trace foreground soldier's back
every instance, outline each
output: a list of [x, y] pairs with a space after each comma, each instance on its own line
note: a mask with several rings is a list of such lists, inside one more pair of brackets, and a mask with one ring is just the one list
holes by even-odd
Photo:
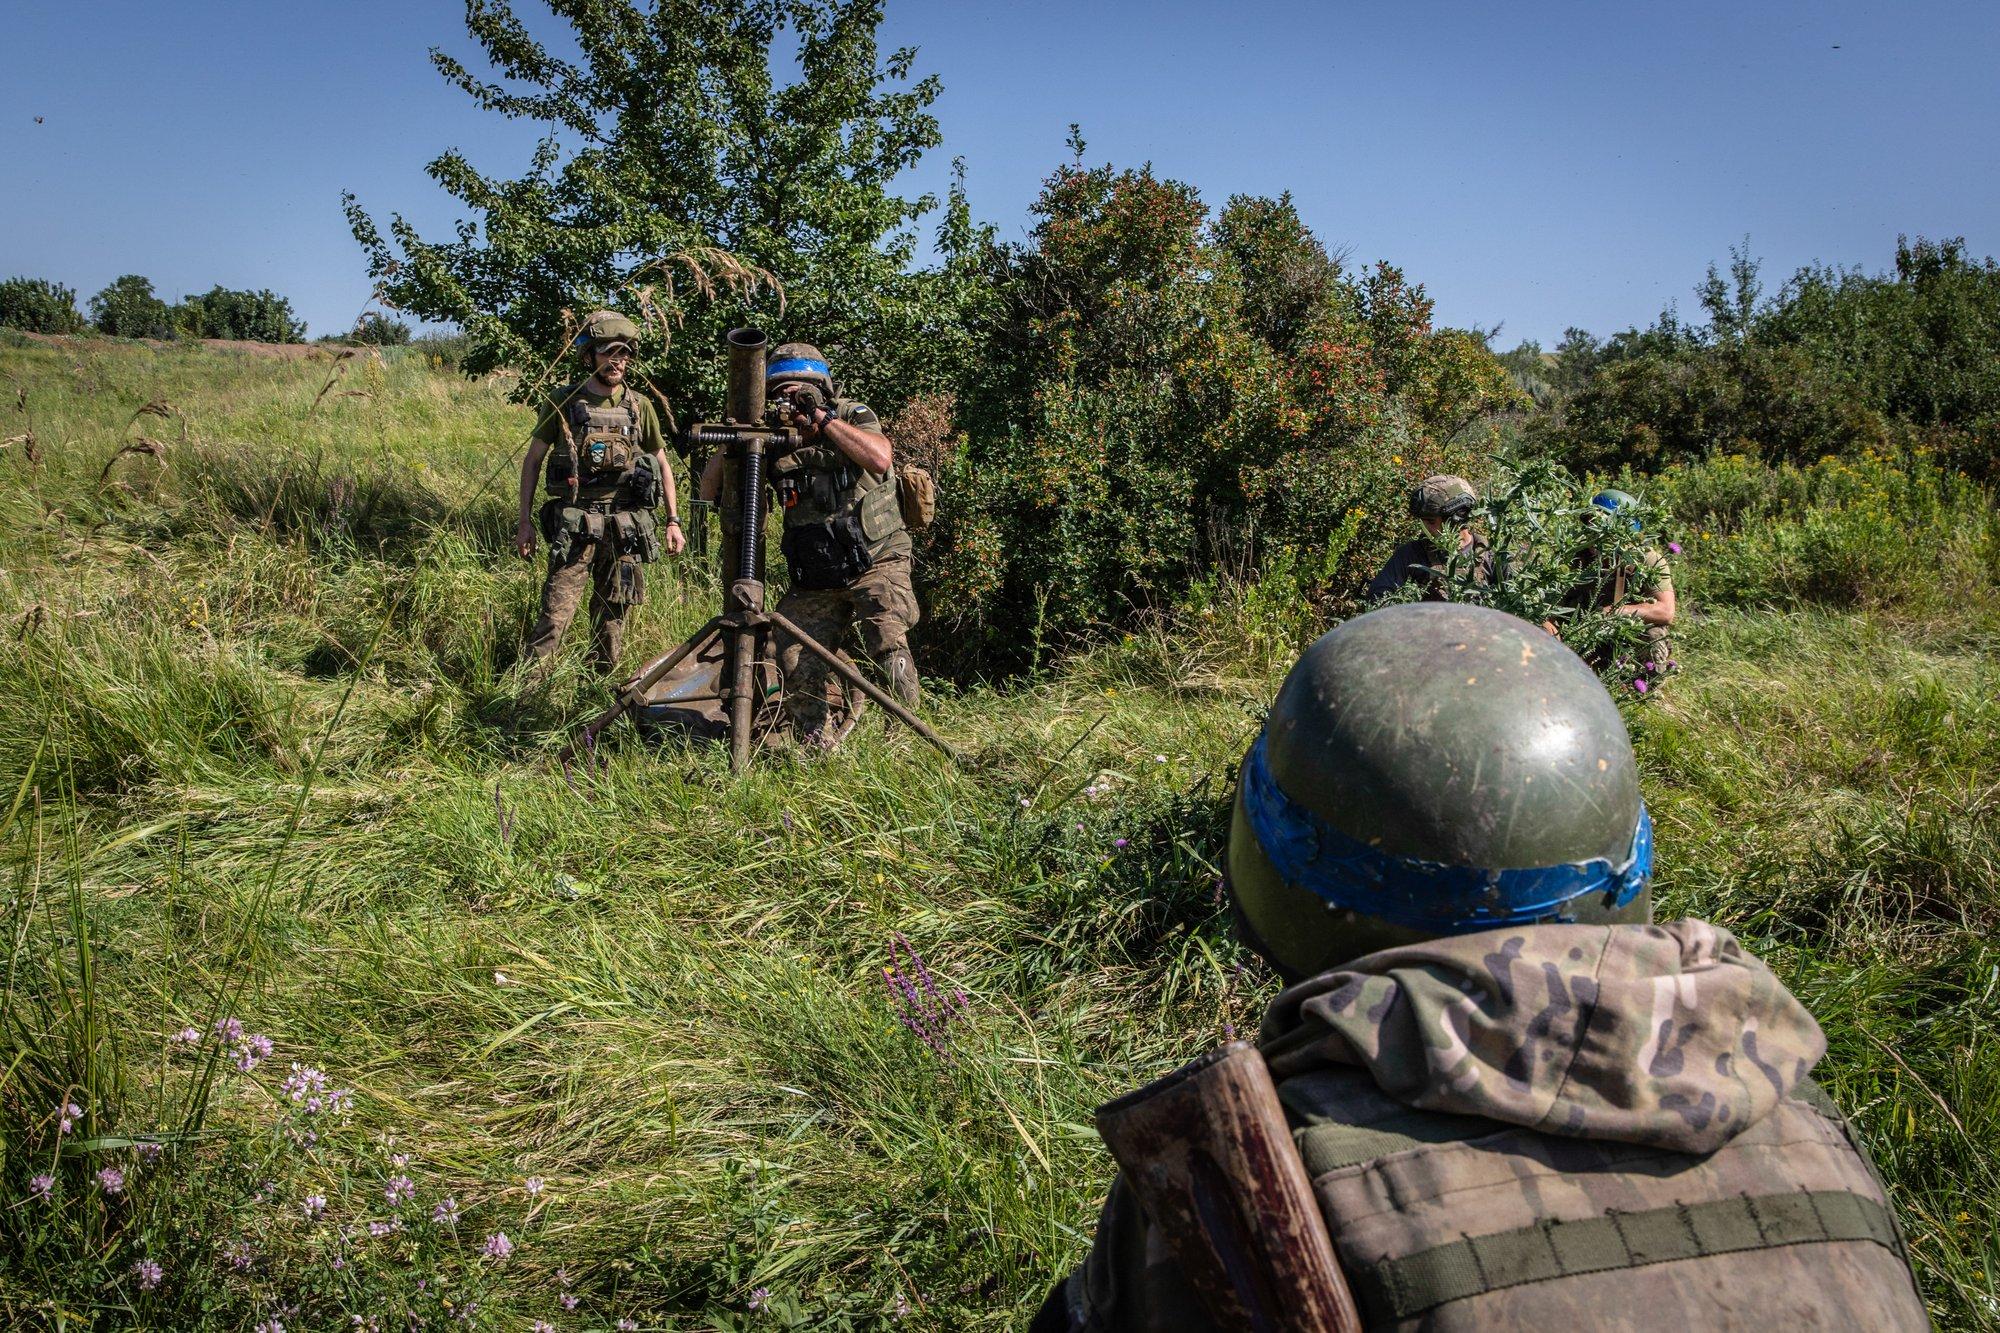
[[[1474, 608], [1408, 605], [1360, 618], [1321, 640], [1293, 672], [1245, 766], [1228, 863], [1240, 931], [1294, 984], [1276, 1000], [1258, 1044], [1364, 1327], [1377, 1329], [1624, 1328], [1927, 1328], [1884, 1189], [1844, 1123], [1807, 1076], [1825, 1044], [1810, 1014], [1727, 932], [1698, 921], [1650, 925], [1650, 837], [1629, 745], [1614, 707], [1583, 665], [1525, 623]], [[1086, 1263], [1050, 1296], [1037, 1330], [1207, 1330], [1217, 1327], [1188, 1277], [1191, 1237], [1154, 1226], [1128, 1176], [1119, 1177]]]

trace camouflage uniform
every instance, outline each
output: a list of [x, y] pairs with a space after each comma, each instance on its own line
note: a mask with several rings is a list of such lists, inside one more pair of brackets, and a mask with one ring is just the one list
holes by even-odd
[[[1274, 1002], [1259, 1041], [1366, 1327], [1399, 1330], [1515, 1327], [1920, 1329], [1928, 1326], [1881, 1183], [1842, 1120], [1806, 1075], [1826, 1049], [1819, 1027], [1775, 977], [1725, 930], [1687, 919], [1668, 925], [1538, 925], [1450, 937], [1383, 951], [1292, 986]], [[1212, 1324], [1122, 1178], [1112, 1186], [1089, 1258], [1043, 1307], [1039, 1329], [1212, 1332]]]
[[[1657, 549], [1648, 549], [1638, 569], [1627, 566], [1611, 568], [1610, 563], [1592, 554], [1585, 557], [1587, 576], [1579, 580], [1564, 599], [1564, 605], [1581, 612], [1604, 611], [1625, 603], [1628, 599], [1651, 600], [1673, 591], [1671, 568], [1665, 556]], [[1645, 629], [1646, 651], [1659, 670], [1665, 671], [1674, 661], [1669, 625], [1647, 625]], [[1604, 660], [1592, 660], [1591, 665], [1600, 668], [1607, 664]]]
[[[912, 582], [912, 540], [902, 518], [893, 466], [886, 476], [874, 477], [829, 444], [803, 448], [773, 469], [774, 484], [785, 516], [783, 543], [792, 581], [776, 609], [822, 645], [839, 651], [851, 624], [858, 624], [862, 645], [900, 701], [913, 709], [920, 701], [920, 689], [907, 635], [921, 617]], [[779, 662], [785, 681], [786, 705], [796, 736], [813, 739], [825, 734], [831, 672], [822, 660], [782, 632], [779, 637]], [[837, 399], [831, 408], [838, 419], [859, 429], [881, 433], [876, 416], [865, 404]], [[864, 567], [855, 572], [840, 563], [844, 558]]]
[[588, 590], [591, 594], [592, 640], [587, 660], [601, 673], [613, 673], [622, 648], [623, 622], [628, 609], [644, 602], [643, 564], [658, 556], [657, 528], [650, 510], [638, 505], [613, 482], [586, 476], [572, 489], [563, 474], [572, 444], [582, 448], [594, 422], [609, 430], [630, 431], [630, 449], [650, 457], [664, 450], [664, 437], [655, 408], [647, 397], [622, 384], [609, 396], [596, 395], [579, 384], [560, 391], [544, 409], [533, 438], [548, 446], [547, 498], [540, 508], [540, 532], [551, 548], [540, 614], [527, 642], [526, 655], [538, 659], [552, 654]]

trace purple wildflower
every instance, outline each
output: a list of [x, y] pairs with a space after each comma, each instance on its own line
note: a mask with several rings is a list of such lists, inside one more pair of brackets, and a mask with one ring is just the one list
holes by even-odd
[[253, 1249], [247, 1241], [238, 1240], [225, 1247], [224, 1256], [231, 1268], [237, 1271], [247, 1271], [252, 1267], [254, 1260]]
[[1129, 840], [1125, 838], [1121, 837], [1114, 840], [1113, 844], [1114, 848], [1123, 849], [1129, 845]]
[[195, 1046], [201, 1041], [201, 1034], [196, 1028], [189, 1026], [181, 1029], [170, 1035], [168, 1039], [170, 1045], [181, 1046]]
[[379, 1239], [393, 1233], [399, 1229], [399, 1224], [393, 1220], [389, 1221], [376, 1220], [368, 1222], [368, 1228], [371, 1238]]
[[253, 1034], [246, 1037], [236, 1051], [236, 1067], [243, 1072], [249, 1072], [273, 1053], [273, 1043], [269, 1037], [258, 1034]]
[[30, 1178], [29, 1185], [31, 1194], [37, 1198], [47, 1200], [51, 1195], [54, 1183], [54, 1176], [49, 1173], [39, 1173]]
[[441, 1224], [455, 1224], [459, 1215], [459, 1207], [456, 1203], [455, 1198], [448, 1196], [433, 1208], [431, 1218], [434, 1223]]
[[309, 1218], [318, 1216], [324, 1211], [327, 1201], [324, 1195], [315, 1193], [307, 1196], [302, 1203], [304, 1214]]
[[573, 1284], [573, 1278], [568, 1272], [565, 1265], [556, 1270], [555, 1277], [560, 1286], [567, 1288]]
[[351, 1111], [353, 1102], [353, 1092], [348, 1089], [338, 1089], [328, 1093], [326, 1099], [326, 1108], [329, 1113], [336, 1115], [343, 1115]]
[[99, 1170], [96, 1174], [97, 1181], [106, 1194], [115, 1195], [122, 1193], [125, 1186], [125, 1177], [123, 1171], [117, 1167], [107, 1166]]
[[290, 1065], [290, 1072], [280, 1086], [280, 1093], [294, 1103], [306, 1102], [310, 1099], [322, 1098], [326, 1088], [327, 1081], [325, 1073], [317, 1068], [295, 1064]]
[[579, 1298], [571, 1293], [565, 1292], [560, 1295], [559, 1300], [564, 1309], [572, 1311], [576, 1309], [579, 1303]]
[[635, 1320], [628, 1318], [622, 1318], [617, 1321], [615, 1328], [623, 1333], [636, 1333], [640, 1326]]
[[66, 1100], [58, 1106], [59, 1125], [57, 1130], [62, 1134], [68, 1134], [73, 1129], [76, 1119], [82, 1115], [82, 1109], [72, 1102]]
[[1681, 554], [1682, 547], [1679, 542], [1668, 542], [1668, 548], [1671, 554]]
[[1638, 693], [1645, 694], [1650, 688], [1646, 680], [1642, 678], [1634, 679], [1633, 686]]
[[142, 1259], [135, 1262], [130, 1271], [137, 1280], [140, 1291], [152, 1291], [158, 1288], [164, 1276], [164, 1270], [158, 1263], [150, 1259]]
[[761, 1286], [751, 1292], [748, 1299], [748, 1309], [754, 1312], [762, 1309], [768, 1302], [770, 1294], [769, 1289]]
[[255, 1333], [285, 1333], [285, 1327], [279, 1319], [273, 1318], [266, 1321], [260, 1322], [256, 1327]]
[[498, 1261], [503, 1261], [510, 1256], [514, 1249], [514, 1245], [504, 1232], [499, 1232], [487, 1237], [482, 1250], [485, 1257]]
[[537, 1176], [528, 1176], [523, 1181], [523, 1188], [530, 1197], [538, 1197], [544, 1192], [546, 1185], [544, 1178]]
[[155, 1141], [146, 1140], [137, 1142], [133, 1145], [135, 1153], [142, 1162], [153, 1163], [163, 1152], [163, 1145]]
[[555, 1327], [546, 1321], [537, 1319], [531, 1323], [529, 1333], [555, 1333]]
[[407, 1154], [398, 1153], [391, 1156], [392, 1166], [399, 1170], [407, 1166], [410, 1159]]
[[213, 1029], [220, 1038], [223, 1044], [232, 1046], [239, 1042], [243, 1035], [243, 1027], [240, 1021], [232, 1016], [217, 1021]]
[[407, 1175], [398, 1175], [390, 1180], [385, 1187], [384, 1193], [388, 1203], [392, 1206], [413, 1200], [415, 1193], [415, 1184]]

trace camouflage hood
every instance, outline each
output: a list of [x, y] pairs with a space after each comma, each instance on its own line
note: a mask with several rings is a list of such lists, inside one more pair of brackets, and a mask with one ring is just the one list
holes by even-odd
[[1818, 1024], [1784, 986], [1727, 931], [1694, 919], [1663, 925], [1550, 925], [1488, 931], [1379, 952], [1291, 988], [1278, 997], [1262, 1028], [1259, 1045], [1278, 1080], [1334, 1065], [1362, 1067], [1388, 1096], [1417, 1108], [1478, 1116], [1571, 1137], [1616, 1140], [1693, 1153], [1710, 1153], [1765, 1116], [1807, 1073], [1826, 1050]]

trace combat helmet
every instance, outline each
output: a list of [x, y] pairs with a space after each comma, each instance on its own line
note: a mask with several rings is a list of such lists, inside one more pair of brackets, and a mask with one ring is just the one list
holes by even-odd
[[1418, 518], [1437, 518], [1461, 523], [1469, 518], [1477, 501], [1476, 492], [1469, 482], [1458, 476], [1446, 474], [1428, 477], [1410, 489], [1408, 500], [1410, 516]]
[[[1623, 490], [1608, 488], [1597, 492], [1591, 499], [1591, 504], [1614, 518], [1629, 509], [1636, 509], [1640, 507], [1640, 500]], [[1641, 531], [1642, 523], [1636, 516], [1628, 520], [1633, 531]]]
[[820, 350], [812, 344], [801, 342], [789, 342], [778, 345], [770, 354], [766, 366], [766, 388], [783, 383], [801, 381], [816, 384], [830, 401], [834, 392], [828, 364]]
[[614, 310], [605, 309], [592, 312], [585, 317], [573, 344], [580, 354], [594, 353], [616, 345], [623, 345], [636, 354], [641, 335], [638, 325], [627, 316]]
[[1228, 848], [1227, 879], [1240, 935], [1292, 981], [1378, 950], [1450, 935], [1544, 921], [1641, 922], [1650, 920], [1651, 825], [1641, 800], [1633, 750], [1618, 710], [1592, 670], [1556, 639], [1524, 621], [1491, 609], [1427, 602], [1386, 607], [1346, 622], [1315, 641], [1288, 674], [1261, 733], [1244, 759]]

